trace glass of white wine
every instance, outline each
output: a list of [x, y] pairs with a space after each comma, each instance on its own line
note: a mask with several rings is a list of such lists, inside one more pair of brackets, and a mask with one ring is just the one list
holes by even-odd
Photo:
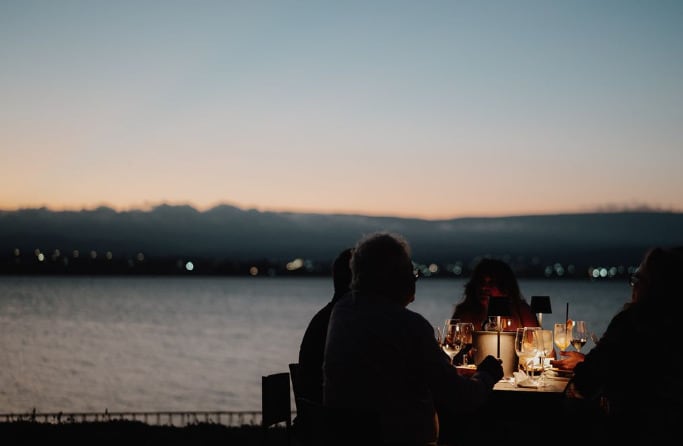
[[553, 332], [554, 338], [554, 342], [560, 351], [565, 351], [570, 344], [571, 340], [571, 329], [568, 329], [566, 323], [555, 323]]
[[462, 342], [461, 337], [457, 334], [459, 319], [448, 319], [445, 324], [442, 342], [441, 346], [444, 351], [449, 357], [452, 363], [455, 356], [458, 354], [462, 347]]
[[587, 342], [589, 335], [586, 325], [585, 321], [581, 320], [576, 320], [578, 321], [574, 321], [573, 327], [575, 331], [573, 330], [570, 342], [571, 344], [577, 352], [580, 352], [582, 348]]

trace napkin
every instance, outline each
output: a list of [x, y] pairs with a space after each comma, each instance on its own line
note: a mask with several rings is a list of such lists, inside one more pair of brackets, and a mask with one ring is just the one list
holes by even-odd
[[535, 388], [539, 387], [539, 381], [531, 379], [528, 375], [523, 372], [513, 372], [513, 376], [514, 380], [516, 386], [520, 387]]

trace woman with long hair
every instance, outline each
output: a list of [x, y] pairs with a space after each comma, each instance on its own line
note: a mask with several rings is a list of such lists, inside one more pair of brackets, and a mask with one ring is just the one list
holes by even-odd
[[521, 293], [517, 279], [511, 267], [504, 261], [488, 258], [484, 258], [477, 263], [468, 281], [465, 285], [462, 299], [455, 307], [452, 318], [459, 319], [463, 322], [470, 322], [474, 324], [476, 330], [483, 330], [488, 320], [488, 310], [490, 299], [508, 298], [510, 306], [510, 315], [502, 326], [503, 331], [514, 331], [519, 327], [535, 327], [539, 326], [537, 318]]

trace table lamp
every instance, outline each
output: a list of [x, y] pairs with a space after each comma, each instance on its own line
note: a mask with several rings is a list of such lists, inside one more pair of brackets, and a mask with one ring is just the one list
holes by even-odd
[[551, 305], [549, 296], [531, 296], [531, 305], [532, 311], [536, 314], [540, 327], [542, 327], [542, 314], [552, 314]]
[[501, 316], [510, 316], [511, 314], [510, 299], [506, 296], [502, 296], [500, 297], [489, 297], [488, 310], [487, 317], [496, 317], [496, 326], [498, 334], [497, 337], [497, 357], [500, 358], [500, 333], [502, 328], [501, 323]]

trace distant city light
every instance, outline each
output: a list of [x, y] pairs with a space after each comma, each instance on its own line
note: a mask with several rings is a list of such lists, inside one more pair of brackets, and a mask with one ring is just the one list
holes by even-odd
[[297, 258], [292, 261], [287, 263], [285, 268], [289, 271], [293, 271], [302, 268], [304, 264], [303, 260], [299, 258]]
[[[515, 256], [511, 266], [524, 275], [551, 278], [587, 278], [591, 280], [614, 280], [637, 272], [638, 266], [624, 264], [609, 266], [586, 266], [571, 264], [564, 264], [559, 261], [541, 262], [535, 268], [528, 262], [541, 261], [538, 256], [530, 257]], [[237, 264], [223, 271], [227, 274], [233, 274], [255, 276], [275, 276], [284, 271], [295, 272], [299, 274], [323, 274], [326, 267], [317, 261], [303, 258], [293, 258], [293, 260], [270, 265]], [[94, 249], [85, 252], [93, 260], [92, 264], [105, 268], [116, 268], [127, 263], [131, 269], [143, 261], [149, 264], [149, 271], [157, 271], [159, 267], [158, 258], [146, 256], [141, 250], [130, 257], [114, 259], [113, 251], [98, 252]], [[462, 277], [471, 274], [471, 265], [476, 262], [458, 260], [444, 263], [421, 263], [413, 261], [414, 271], [424, 278], [452, 276]], [[73, 262], [73, 267], [63, 271], [70, 273], [80, 273], [79, 264], [80, 251], [76, 249], [70, 251], [67, 259], [67, 250], [63, 254], [60, 248], [52, 248], [49, 253], [42, 252], [41, 248], [34, 248], [35, 266], [40, 263], [69, 265]], [[31, 268], [32, 262], [22, 262], [21, 256], [22, 251], [19, 247], [11, 248], [12, 264], [14, 268]], [[174, 261], [174, 272], [195, 270], [194, 262], [177, 257]], [[203, 273], [211, 271], [212, 266], [203, 267]], [[35, 271], [44, 271], [44, 265]], [[507, 255], [503, 258], [513, 259], [513, 256]], [[147, 267], [139, 272], [147, 272]]]
[[449, 271], [458, 276], [462, 274], [463, 270], [462, 265], [460, 262], [458, 262], [454, 264], [447, 264], [445, 268], [446, 271]]

